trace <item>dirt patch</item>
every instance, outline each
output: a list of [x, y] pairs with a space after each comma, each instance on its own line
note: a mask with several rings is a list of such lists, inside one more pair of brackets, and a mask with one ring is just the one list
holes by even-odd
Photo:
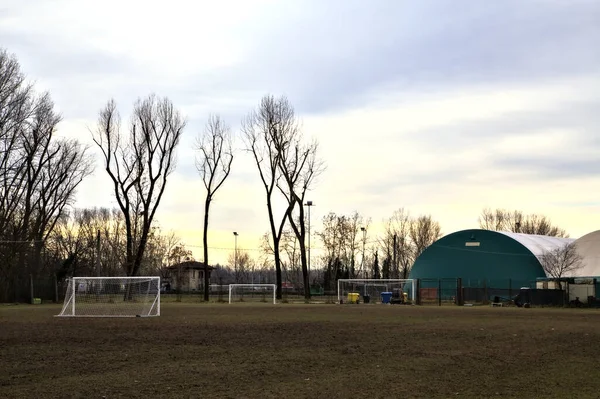
[[494, 397], [595, 398], [600, 390], [599, 372], [600, 312], [596, 310], [428, 307], [370, 305], [289, 305], [165, 304], [159, 318], [105, 319], [69, 319], [52, 317], [60, 310], [54, 306], [28, 306], [0, 307], [0, 398], [135, 398], [140, 397], [201, 398], [321, 398]]

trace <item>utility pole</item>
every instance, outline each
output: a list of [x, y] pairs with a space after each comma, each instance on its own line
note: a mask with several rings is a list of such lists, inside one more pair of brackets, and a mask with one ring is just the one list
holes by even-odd
[[101, 278], [101, 257], [100, 259], [101, 242], [100, 229], [97, 230], [96, 249], [96, 264], [97, 276]]
[[394, 277], [392, 278], [399, 278], [398, 274], [397, 255], [397, 234], [394, 234], [393, 237], [393, 271]]
[[366, 271], [364, 268], [365, 249], [366, 237], [366, 233], [367, 231], [365, 227], [361, 227], [361, 230], [363, 234], [362, 250], [361, 269], [363, 276], [363, 278], [367, 278], [364, 276], [366, 275]]

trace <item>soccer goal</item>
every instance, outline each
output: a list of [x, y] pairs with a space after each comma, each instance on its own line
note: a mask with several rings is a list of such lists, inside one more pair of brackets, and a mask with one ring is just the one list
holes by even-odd
[[338, 279], [338, 303], [356, 303], [360, 302], [367, 303], [407, 303], [416, 304], [416, 280], [412, 279]]
[[62, 310], [57, 316], [74, 317], [144, 317], [160, 315], [160, 277], [74, 277], [69, 280]]
[[276, 304], [276, 284], [229, 284], [229, 303], [244, 302], [259, 302]]

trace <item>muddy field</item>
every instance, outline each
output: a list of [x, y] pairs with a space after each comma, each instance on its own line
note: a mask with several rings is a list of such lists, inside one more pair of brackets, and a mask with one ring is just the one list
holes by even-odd
[[69, 319], [52, 317], [61, 310], [56, 306], [0, 306], [0, 398], [137, 398], [154, 397], [177, 398], [396, 398], [503, 397], [526, 398], [599, 398], [600, 391], [600, 310], [553, 309], [425, 307], [372, 305], [292, 305], [164, 304], [161, 317], [121, 319]]

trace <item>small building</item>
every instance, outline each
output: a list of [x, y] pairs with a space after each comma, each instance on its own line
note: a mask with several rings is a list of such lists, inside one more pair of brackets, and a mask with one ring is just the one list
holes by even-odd
[[[167, 290], [196, 291], [200, 291], [203, 290], [204, 275], [204, 262], [192, 261], [186, 261], [167, 267], [167, 271], [166, 276], [163, 280]], [[214, 267], [209, 265], [208, 268], [208, 277], [210, 278]]]

